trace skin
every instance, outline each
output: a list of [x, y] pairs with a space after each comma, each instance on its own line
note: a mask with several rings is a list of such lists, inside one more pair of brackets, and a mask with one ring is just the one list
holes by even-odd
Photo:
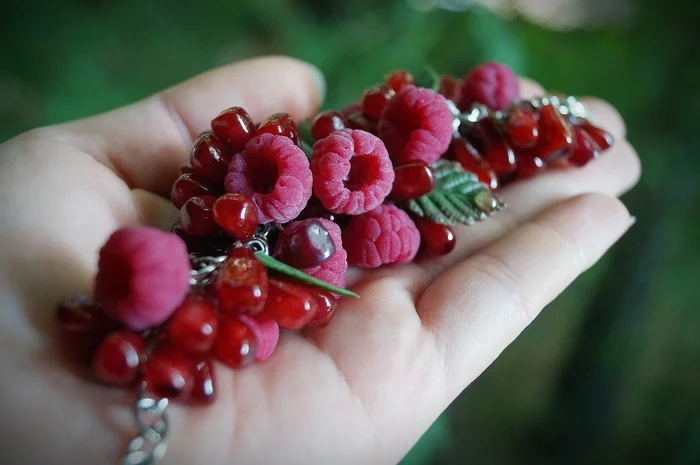
[[[269, 361], [238, 372], [218, 366], [218, 400], [210, 408], [171, 407], [171, 437], [165, 464], [389, 464], [398, 462], [451, 401], [491, 364], [540, 311], [623, 235], [633, 222], [618, 196], [636, 184], [641, 170], [637, 156], [625, 138], [625, 127], [619, 115], [607, 102], [586, 98], [594, 123], [611, 131], [618, 141], [610, 151], [584, 168], [551, 171], [529, 181], [515, 183], [501, 192], [510, 208], [481, 224], [457, 229], [458, 249], [441, 259], [423, 259], [411, 265], [351, 275], [350, 279], [362, 300], [343, 299], [329, 328], [305, 335], [285, 334], [275, 355]], [[257, 121], [276, 111], [288, 111], [297, 120], [312, 116], [324, 94], [316, 70], [304, 63], [285, 57], [267, 57], [236, 63], [205, 74], [133, 105], [80, 121], [30, 131], [0, 145], [0, 336], [1, 462], [16, 464], [117, 463], [135, 430], [128, 407], [134, 395], [84, 381], [57, 356], [53, 310], [59, 297], [90, 292], [99, 248], [116, 228], [139, 223], [168, 228], [177, 214], [166, 198], [195, 136], [207, 128], [212, 117], [227, 106], [243, 105]], [[542, 94], [541, 86], [523, 79], [522, 96]]]

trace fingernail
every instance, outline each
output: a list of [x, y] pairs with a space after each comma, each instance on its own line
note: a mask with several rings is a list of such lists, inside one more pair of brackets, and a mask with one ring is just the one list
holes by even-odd
[[630, 217], [630, 222], [629, 226], [630, 228], [636, 224], [637, 222], [637, 217], [632, 215]]
[[319, 68], [312, 64], [309, 64], [316, 87], [319, 105], [320, 106], [324, 101], [326, 93], [326, 81], [325, 77], [323, 73]]

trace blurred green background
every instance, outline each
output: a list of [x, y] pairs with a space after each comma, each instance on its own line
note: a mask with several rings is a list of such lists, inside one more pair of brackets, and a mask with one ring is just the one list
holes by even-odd
[[[700, 465], [700, 226], [699, 80], [700, 6], [691, 0], [490, 0], [501, 12], [500, 16], [479, 7], [456, 12], [432, 7], [431, 0], [334, 2], [326, 0], [232, 1], [40, 0], [32, 3], [7, 1], [0, 7], [0, 142], [32, 127], [80, 117], [126, 104], [209, 68], [256, 54], [286, 53], [316, 63], [328, 77], [327, 107], [337, 107], [351, 100], [393, 68], [420, 69], [426, 62], [443, 72], [461, 75], [471, 66], [485, 60], [500, 60], [549, 87], [580, 95], [597, 95], [615, 104], [628, 122], [629, 138], [643, 159], [644, 173], [640, 185], [623, 199], [639, 222], [605, 259], [545, 310], [540, 318], [453, 404], [405, 459], [405, 464], [649, 464]], [[572, 20], [585, 27], [563, 32], [556, 18]], [[454, 0], [443, 4], [453, 7], [473, 2]], [[528, 13], [527, 18], [513, 13], [513, 5]]]

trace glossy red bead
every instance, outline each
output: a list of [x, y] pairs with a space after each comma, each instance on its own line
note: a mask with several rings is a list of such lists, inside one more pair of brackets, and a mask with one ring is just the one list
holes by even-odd
[[376, 121], [373, 121], [361, 113], [356, 113], [348, 116], [348, 126], [352, 129], [356, 129], [363, 130], [372, 134], [376, 135], [377, 131], [377, 125]]
[[143, 380], [148, 392], [160, 397], [164, 397], [175, 401], [188, 402], [194, 385], [194, 368], [192, 360], [180, 351], [170, 346], [160, 346], [153, 351], [145, 364]]
[[447, 99], [453, 102], [457, 102], [460, 100], [462, 88], [462, 79], [452, 76], [448, 75], [444, 75], [440, 77], [439, 90], [437, 91]]
[[194, 168], [188, 163], [189, 164], [182, 165], [180, 168], [180, 173], [183, 174], [188, 174], [186, 173], [194, 174]]
[[568, 157], [572, 153], [574, 146], [574, 139], [570, 125], [553, 105], [544, 105], [539, 112], [539, 134], [536, 146], [533, 150], [533, 154], [541, 158], [545, 163], [549, 163], [555, 160]]
[[315, 299], [312, 291], [306, 286], [301, 285], [285, 279], [277, 278], [270, 278], [269, 293], [263, 314], [264, 316], [277, 321], [280, 327], [293, 330], [301, 328], [311, 321], [319, 308], [319, 302]]
[[515, 155], [512, 149], [496, 123], [492, 118], [484, 118], [467, 129], [467, 138], [469, 142], [473, 143], [482, 157], [498, 177], [504, 177], [515, 172], [517, 166]]
[[519, 149], [528, 149], [532, 148], [536, 145], [539, 133], [538, 122], [534, 113], [516, 106], [507, 119], [505, 129], [509, 140], [513, 147]]
[[333, 241], [328, 232], [324, 227], [321, 222], [316, 219], [307, 219], [293, 225], [293, 232], [290, 234], [285, 234], [280, 238], [279, 251], [276, 255], [277, 259], [289, 265], [298, 269], [303, 269], [312, 268], [320, 265], [332, 257], [336, 249]]
[[388, 74], [384, 78], [386, 87], [393, 90], [397, 92], [407, 85], [414, 84], [414, 78], [412, 74], [405, 70], [396, 70]]
[[546, 165], [542, 159], [536, 156], [525, 155], [518, 158], [518, 167], [516, 173], [517, 179], [527, 179], [533, 177], [546, 169]]
[[333, 317], [338, 304], [338, 302], [331, 293], [318, 289], [314, 290], [316, 300], [318, 303], [318, 309], [312, 320], [308, 324], [309, 327], [316, 329], [325, 328], [329, 324]]
[[171, 192], [171, 200], [176, 208], [180, 208], [184, 205], [186, 201], [195, 196], [210, 195], [216, 195], [218, 191], [208, 186], [206, 180], [194, 174], [188, 173], [180, 175], [173, 185]]
[[292, 117], [287, 113], [276, 113], [267, 118], [266, 120], [261, 123], [257, 131], [258, 134], [269, 133], [275, 135], [280, 135], [290, 138], [298, 146], [302, 146], [296, 125]]
[[193, 386], [189, 401], [192, 404], [204, 405], [213, 403], [216, 397], [216, 387], [215, 366], [211, 359], [205, 358], [199, 360], [195, 360], [194, 365], [194, 373]]
[[568, 161], [572, 164], [580, 167], [585, 165], [592, 160], [599, 157], [600, 153], [599, 147], [590, 135], [582, 127], [574, 126], [573, 130], [575, 138], [575, 147], [571, 155], [569, 156]]
[[127, 385], [136, 379], [144, 352], [144, 343], [139, 335], [123, 330], [109, 334], [98, 347], [93, 357], [92, 368], [93, 373], [98, 380], [111, 385]]
[[175, 311], [166, 325], [166, 334], [171, 345], [188, 354], [205, 354], [212, 348], [218, 328], [218, 314], [215, 307], [203, 296], [190, 295], [185, 300]]
[[217, 359], [223, 363], [233, 368], [241, 368], [252, 364], [255, 360], [257, 348], [257, 342], [253, 333], [242, 321], [234, 318], [221, 318], [219, 326], [219, 332], [214, 347], [213, 352]]
[[231, 149], [225, 146], [224, 143], [211, 133], [204, 133], [197, 138], [193, 145], [191, 153], [190, 160], [194, 173], [204, 179], [209, 183], [217, 185], [222, 183], [228, 171], [228, 166], [234, 153]]
[[180, 210], [179, 217], [179, 224], [184, 232], [193, 236], [204, 236], [216, 234], [220, 231], [214, 219], [213, 212], [213, 206], [218, 197], [210, 196], [198, 196], [188, 199]]
[[212, 132], [223, 142], [229, 146], [233, 154], [243, 151], [247, 142], [256, 135], [256, 130], [254, 122], [246, 110], [240, 107], [233, 107], [224, 111], [211, 121]]
[[255, 315], [259, 313], [264, 309], [269, 287], [269, 281], [266, 269], [248, 247], [240, 247], [231, 252], [219, 271], [214, 284], [214, 291], [217, 299], [220, 312], [229, 316], [234, 316], [241, 313]]
[[448, 254], [455, 248], [456, 242], [456, 237], [452, 229], [448, 226], [437, 223], [424, 218], [413, 217], [415, 223], [420, 233], [422, 244], [429, 253], [434, 256], [442, 256]]
[[318, 114], [313, 120], [311, 124], [311, 131], [315, 140], [319, 140], [324, 138], [336, 131], [341, 130], [346, 128], [347, 122], [344, 116], [340, 112], [334, 111], [325, 111]]
[[258, 217], [257, 208], [251, 199], [241, 194], [228, 193], [218, 198], [213, 206], [213, 214], [215, 222], [222, 230], [235, 239], [242, 241], [251, 240], [258, 226]]
[[433, 188], [435, 184], [435, 176], [433, 170], [427, 163], [420, 161], [414, 161], [395, 167], [395, 178], [390, 196], [392, 200], [399, 202], [416, 199], [430, 192]]
[[481, 156], [476, 148], [469, 142], [463, 138], [458, 138], [453, 140], [450, 150], [452, 156], [465, 170], [475, 174], [481, 182], [487, 185], [493, 190], [497, 189], [499, 185], [498, 175], [491, 169], [489, 165]]
[[55, 317], [60, 329], [65, 332], [71, 334], [91, 334], [98, 333], [106, 328], [110, 319], [105, 315], [101, 306], [92, 300], [83, 296], [79, 296], [61, 300], [56, 309]]
[[394, 90], [386, 86], [382, 86], [380, 87], [375, 87], [369, 90], [364, 94], [362, 102], [362, 111], [365, 117], [372, 121], [377, 122], [380, 118], [384, 108], [388, 102], [396, 92]]
[[614, 137], [610, 133], [605, 130], [594, 125], [587, 120], [583, 120], [583, 121], [580, 125], [581, 129], [587, 133], [592, 139], [596, 144], [599, 147], [600, 151], [604, 151], [611, 147], [614, 143]]

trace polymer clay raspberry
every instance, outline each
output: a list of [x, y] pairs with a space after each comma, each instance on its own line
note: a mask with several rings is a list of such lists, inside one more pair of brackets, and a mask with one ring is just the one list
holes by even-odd
[[295, 218], [304, 208], [312, 194], [312, 176], [307, 158], [301, 148], [297, 147], [290, 138], [271, 134], [261, 134], [248, 142], [244, 151], [234, 156], [229, 166], [229, 172], [225, 180], [226, 190], [231, 193], [240, 193], [250, 198], [258, 208], [258, 222], [263, 223], [275, 222], [284, 223]]
[[350, 215], [357, 215], [371, 210], [379, 206], [391, 191], [394, 179], [394, 173], [388, 153], [382, 141], [374, 135], [362, 130], [345, 129], [331, 134], [314, 145], [311, 166], [313, 174], [313, 192], [329, 212]]
[[481, 103], [493, 110], [506, 110], [519, 95], [520, 87], [518, 78], [511, 68], [506, 65], [498, 63], [487, 63], [477, 67], [465, 76], [460, 100], [458, 105], [461, 110], [466, 111], [475, 103]]
[[445, 98], [436, 92], [430, 89], [407, 85], [391, 98], [385, 107], [378, 125], [378, 135], [384, 141], [393, 161], [399, 165], [413, 160], [419, 160], [430, 164], [435, 161], [448, 150], [453, 133], [453, 116]]
[[385, 204], [367, 213], [352, 218], [342, 234], [343, 243], [347, 251], [349, 265], [372, 268], [387, 264], [398, 264], [410, 262], [417, 254], [420, 244], [420, 234], [416, 226], [406, 212], [393, 205]]

